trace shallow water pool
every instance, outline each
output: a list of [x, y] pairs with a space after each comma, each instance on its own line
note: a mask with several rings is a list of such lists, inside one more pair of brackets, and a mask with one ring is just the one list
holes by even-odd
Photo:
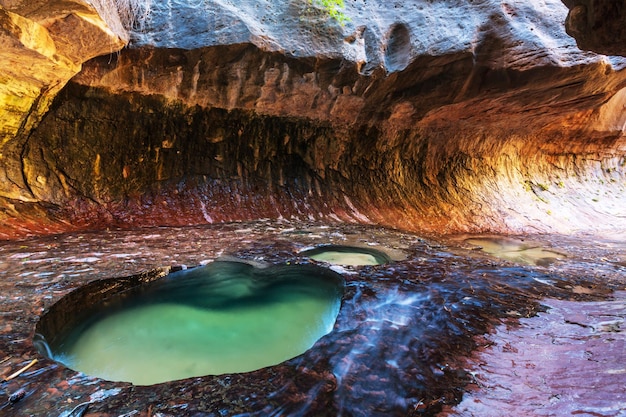
[[106, 298], [99, 306], [77, 306], [89, 310], [80, 321], [62, 334], [44, 335], [50, 342], [45, 352], [71, 369], [112, 381], [123, 381], [146, 385], [198, 376], [246, 372], [277, 364], [301, 354], [332, 329], [340, 307], [343, 283], [342, 278], [331, 271], [309, 265], [278, 266], [260, 269], [246, 263], [218, 261], [202, 267], [176, 272], [136, 289], [129, 295], [127, 290]]

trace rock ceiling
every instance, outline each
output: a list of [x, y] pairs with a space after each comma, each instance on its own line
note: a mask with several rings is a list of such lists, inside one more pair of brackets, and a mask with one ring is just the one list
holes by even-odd
[[[282, 216], [298, 218], [372, 223], [424, 232], [560, 232], [624, 230], [625, 142], [626, 59], [581, 51], [564, 29], [575, 35], [587, 33], [581, 23], [605, 18], [588, 5], [569, 0], [570, 14], [562, 2], [418, 1], [387, 3], [359, 1], [346, 3], [347, 24], [341, 26], [305, 2], [205, 2], [203, 9], [181, 0], [169, 8], [154, 4], [149, 16], [136, 22], [130, 47], [117, 53], [127, 37], [113, 13], [102, 20], [94, 8], [82, 2], [46, 2], [45, 7], [0, 0], [3, 48], [1, 121], [0, 210], [3, 237], [96, 227], [202, 223]], [[593, 42], [604, 44], [599, 34]], [[577, 37], [584, 48], [586, 37]]]

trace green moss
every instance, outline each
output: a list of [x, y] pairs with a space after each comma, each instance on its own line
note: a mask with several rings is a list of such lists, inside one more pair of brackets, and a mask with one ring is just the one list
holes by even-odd
[[319, 7], [326, 11], [331, 18], [338, 22], [342, 26], [350, 20], [343, 12], [342, 10], [344, 7], [344, 0], [309, 0], [310, 3]]
[[527, 180], [527, 181], [524, 182], [524, 190], [528, 192], [530, 192], [532, 191], [532, 187], [531, 182]]
[[524, 190], [530, 192], [537, 194], [537, 191], [548, 191], [550, 186], [544, 183], [536, 183], [532, 181], [528, 180], [527, 180], [525, 181], [524, 182]]

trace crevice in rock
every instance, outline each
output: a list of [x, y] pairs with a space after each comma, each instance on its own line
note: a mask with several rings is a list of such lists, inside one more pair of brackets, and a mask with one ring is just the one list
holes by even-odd
[[400, 23], [391, 27], [386, 39], [385, 54], [385, 66], [388, 72], [395, 72], [404, 70], [408, 65], [413, 57], [411, 37], [409, 29], [406, 25]]

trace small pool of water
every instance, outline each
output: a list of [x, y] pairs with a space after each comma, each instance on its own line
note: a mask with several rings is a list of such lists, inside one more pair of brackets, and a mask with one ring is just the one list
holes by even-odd
[[390, 262], [390, 258], [383, 252], [375, 249], [351, 246], [333, 245], [323, 245], [315, 248], [302, 251], [301, 254], [315, 260], [329, 263], [334, 265], [353, 266], [380, 265], [386, 264]]
[[198, 268], [176, 272], [129, 293], [122, 291], [93, 309], [77, 324], [60, 335], [43, 335], [50, 345], [48, 355], [72, 369], [108, 380], [131, 382], [138, 385], [147, 385], [197, 376], [247, 372], [280, 363], [306, 351], [320, 338], [332, 330], [340, 307], [343, 288], [343, 279], [333, 272], [313, 265], [276, 266], [260, 269], [246, 263], [218, 261]]
[[[89, 402], [89, 413], [104, 415], [140, 415], [150, 410], [153, 415], [363, 415], [369, 416], [422, 415], [487, 415], [501, 409], [509, 415], [556, 415], [589, 414], [620, 415], [626, 400], [623, 387], [626, 242], [622, 239], [592, 236], [534, 235], [465, 235], [431, 238], [373, 226], [305, 223], [281, 219], [244, 223], [69, 234], [0, 243], [0, 352], [5, 352], [1, 371], [5, 377], [39, 357], [37, 365], [0, 387], [0, 395], [6, 399], [18, 391], [26, 394], [17, 404], [4, 403], [10, 415], [43, 415], [69, 413], [79, 402]], [[196, 378], [142, 387], [103, 381], [51, 363], [33, 351], [32, 328], [43, 307], [48, 309], [35, 328], [57, 350], [66, 322], [83, 322], [86, 306], [117, 301], [110, 311], [115, 314], [133, 288], [158, 288], [140, 285], [144, 281], [180, 284], [194, 268], [180, 275], [182, 280], [156, 279], [171, 267], [203, 264], [219, 258], [243, 259], [252, 264], [293, 265], [315, 261], [302, 255], [303, 248], [322, 247], [329, 244], [381, 248], [393, 261], [380, 267], [340, 268], [316, 262], [312, 270], [252, 269], [252, 274], [267, 282], [275, 272], [295, 274], [309, 280], [320, 271], [324, 283], [329, 270], [344, 271], [345, 289], [333, 331], [321, 338], [303, 354], [280, 364], [252, 372]], [[465, 241], [485, 237], [512, 239], [567, 255], [543, 267], [500, 260]], [[197, 297], [208, 305], [177, 303], [187, 308], [218, 309], [221, 296]], [[238, 301], [250, 287], [246, 283], [224, 293]], [[140, 271], [158, 272], [127, 285], [128, 278], [145, 274]]]
[[515, 238], [501, 237], [479, 237], [468, 238], [464, 242], [490, 255], [508, 261], [528, 265], [547, 266], [558, 260], [566, 258], [566, 255], [544, 247], [540, 244]]

